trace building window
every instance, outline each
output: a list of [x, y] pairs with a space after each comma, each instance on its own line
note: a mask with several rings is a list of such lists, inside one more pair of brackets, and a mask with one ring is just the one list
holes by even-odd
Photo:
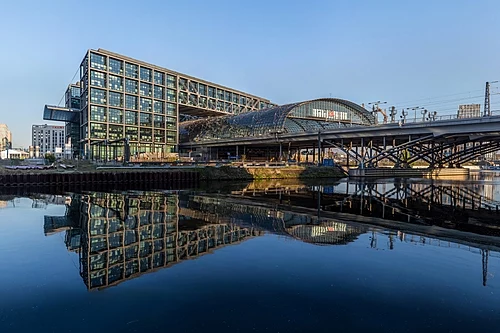
[[138, 82], [134, 80], [126, 79], [125, 80], [125, 91], [128, 93], [137, 94], [138, 92]]
[[122, 107], [123, 105], [123, 98], [121, 93], [111, 92], [109, 92], [109, 104], [107, 104], [111, 106]]
[[118, 124], [122, 124], [123, 122], [123, 111], [119, 109], [110, 108], [109, 111], [109, 122]]
[[138, 113], [133, 111], [125, 111], [125, 124], [130, 125], [137, 125], [138, 123]]
[[199, 94], [205, 96], [207, 95], [207, 86], [203, 84], [199, 84]]
[[238, 103], [239, 101], [239, 97], [238, 95], [233, 93], [232, 96], [232, 102], [234, 103]]
[[183, 78], [179, 78], [179, 89], [185, 91], [187, 90], [187, 79]]
[[106, 108], [104, 107], [96, 106], [92, 105], [90, 109], [90, 119], [91, 121], [106, 122]]
[[138, 66], [133, 64], [127, 63], [125, 65], [125, 76], [132, 78], [138, 78]]
[[125, 98], [125, 108], [130, 109], [137, 110], [137, 98], [136, 96], [126, 95]]
[[176, 116], [176, 108], [175, 104], [171, 103], [166, 103], [166, 115], [172, 116]]
[[224, 91], [220, 89], [217, 89], [217, 98], [221, 100], [225, 99], [224, 98]]
[[94, 68], [102, 70], [106, 70], [106, 57], [98, 54], [92, 53], [91, 54], [90, 59], [91, 67]]
[[164, 85], [164, 73], [163, 73], [156, 71], [154, 73], [154, 82], [155, 84]]
[[176, 118], [170, 117], [166, 117], [166, 124], [165, 122], [166, 128], [172, 129], [176, 129]]
[[213, 87], [208, 87], [208, 96], [214, 98], [216, 97], [216, 89]]
[[246, 105], [246, 100], [245, 96], [240, 96], [240, 104], [245, 105]]
[[167, 101], [174, 102], [176, 102], [176, 91], [172, 89], [167, 89]]
[[109, 75], [109, 88], [113, 90], [122, 91], [123, 89], [123, 79], [120, 77], [112, 75]]
[[140, 110], [143, 111], [151, 112], [152, 110], [152, 100], [150, 99], [141, 97], [140, 102]]
[[117, 125], [109, 125], [109, 134], [108, 138], [111, 140], [115, 140], [123, 138], [123, 126]]
[[165, 120], [164, 116], [158, 115], [154, 115], [154, 127], [163, 128], [165, 127], [165, 123], [164, 125]]
[[140, 95], [143, 96], [152, 96], [152, 85], [147, 83], [141, 82], [140, 85]]
[[136, 127], [131, 127], [127, 126], [125, 130], [125, 136], [129, 138], [129, 140], [134, 141], [138, 141], [138, 128]]
[[161, 143], [165, 142], [165, 131], [163, 130], [155, 129], [154, 132], [154, 142]]
[[106, 82], [105, 78], [106, 74], [101, 72], [96, 72], [98, 71], [91, 70], [91, 85], [93, 86], [105, 88], [106, 86]]
[[164, 91], [163, 87], [154, 85], [154, 98], [157, 99], [164, 99]]
[[100, 89], [92, 88], [91, 89], [91, 101], [92, 103], [101, 104], [106, 104], [106, 91]]
[[152, 115], [147, 113], [142, 113], [141, 111], [140, 116], [140, 126], [146, 126], [151, 127], [152, 125]]
[[140, 70], [140, 78], [143, 82], [144, 81], [152, 82], [152, 70], [147, 68], [141, 67]]
[[90, 126], [90, 137], [96, 139], [105, 139], [106, 137], [106, 124], [95, 123], [91, 123]]
[[122, 61], [111, 58], [109, 58], [109, 71], [116, 74], [123, 74], [123, 63]]
[[174, 88], [175, 90], [176, 86], [176, 81], [175, 76], [167, 74], [167, 87], [170, 88]]
[[226, 90], [224, 94], [225, 100], [226, 101], [231, 101], [231, 93], [227, 91]]
[[163, 113], [164, 111], [164, 102], [162, 101], [156, 101], [155, 99], [154, 104], [153, 113]]
[[152, 129], [145, 128], [141, 128], [140, 131], [140, 141], [147, 142], [151, 142], [152, 140]]

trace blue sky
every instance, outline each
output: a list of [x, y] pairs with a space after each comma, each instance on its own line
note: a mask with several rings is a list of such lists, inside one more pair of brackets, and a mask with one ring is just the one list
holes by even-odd
[[[426, 103], [442, 114], [453, 113], [459, 103], [483, 102], [485, 81], [500, 79], [500, 42], [498, 24], [500, 0], [425, 0], [417, 1], [369, 0], [249, 1], [201, 0], [169, 1], [67, 1], [4, 0], [2, 4], [2, 18], [0, 22], [0, 123], [7, 123], [13, 133], [14, 146], [29, 146], [31, 139], [31, 125], [43, 123], [42, 112], [44, 104], [58, 104], [66, 87], [72, 80], [87, 49], [102, 48], [267, 98], [278, 104], [329, 96], [348, 99], [360, 104], [380, 100], [399, 107], [415, 106]], [[492, 96], [493, 108], [500, 109], [500, 96]]]

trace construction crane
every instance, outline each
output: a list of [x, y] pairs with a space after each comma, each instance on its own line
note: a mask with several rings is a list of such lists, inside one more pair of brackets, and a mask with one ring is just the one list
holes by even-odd
[[383, 117], [383, 122], [385, 125], [388, 121], [388, 117], [385, 111], [378, 106], [382, 104], [387, 104], [387, 102], [375, 101], [377, 102], [372, 102], [368, 103], [368, 105], [372, 105], [372, 112], [376, 119], [377, 119], [376, 113], [381, 113]]

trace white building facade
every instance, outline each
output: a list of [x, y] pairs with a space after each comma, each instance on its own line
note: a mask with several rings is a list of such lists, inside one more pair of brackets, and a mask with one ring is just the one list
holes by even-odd
[[58, 157], [62, 157], [65, 149], [65, 126], [58, 126], [50, 125], [44, 124], [46, 125], [32, 125], [32, 145], [36, 151], [40, 156], [34, 156], [37, 157], [43, 157], [47, 153], [51, 153]]

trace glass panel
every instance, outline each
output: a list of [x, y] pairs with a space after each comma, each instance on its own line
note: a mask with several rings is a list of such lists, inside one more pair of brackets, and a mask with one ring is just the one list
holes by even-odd
[[105, 81], [106, 74], [101, 72], [96, 72], [98, 71], [91, 70], [91, 85], [94, 86], [105, 88], [106, 86], [106, 79]]
[[224, 91], [220, 89], [217, 89], [217, 98], [221, 100], [225, 99], [224, 98]]
[[183, 78], [179, 78], [179, 89], [184, 90], [182, 91], [186, 91], [187, 89], [187, 79]]
[[105, 139], [106, 137], [106, 124], [94, 123], [90, 123], [90, 136], [91, 138], [100, 139]]
[[176, 88], [176, 81], [175, 76], [167, 74], [167, 87], [172, 88]]
[[152, 110], [152, 100], [150, 99], [141, 97], [140, 100], [140, 110], [142, 111], [146, 111], [151, 112]]
[[176, 116], [176, 108], [175, 104], [169, 103], [165, 103], [167, 104], [166, 107], [166, 114], [172, 116]]
[[152, 96], [152, 85], [147, 83], [141, 82], [140, 85], [140, 95], [143, 96]]
[[164, 102], [160, 101], [154, 101], [154, 107], [153, 112], [158, 113], [163, 113], [164, 111]]
[[130, 125], [137, 125], [138, 123], [138, 113], [133, 111], [125, 111], [125, 124]]
[[123, 105], [123, 96], [121, 93], [113, 92], [109, 92], [109, 105], [112, 106], [122, 107]]
[[152, 129], [146, 128], [141, 128], [140, 131], [140, 141], [151, 142], [152, 140]]
[[106, 70], [106, 58], [105, 56], [93, 53], [91, 53], [90, 60], [91, 67], [94, 68], [102, 70]]
[[123, 126], [117, 125], [109, 125], [109, 139], [112, 140], [121, 139], [123, 136]]
[[112, 75], [109, 75], [109, 88], [113, 90], [122, 91], [123, 89], [123, 79], [120, 77]]
[[109, 58], [109, 71], [116, 74], [123, 74], [123, 62], [119, 60], [111, 58]]
[[164, 85], [164, 73], [163, 73], [156, 71], [154, 73], [154, 83], [157, 84]]
[[172, 89], [167, 89], [167, 101], [176, 102], [176, 91]]
[[109, 122], [119, 124], [123, 123], [123, 111], [119, 109], [110, 108], [109, 111]]
[[227, 91], [226, 90], [224, 94], [225, 100], [226, 101], [231, 101], [231, 93]]
[[125, 80], [125, 91], [128, 93], [138, 94], [138, 82], [134, 80], [126, 79]]
[[125, 65], [125, 76], [132, 78], [138, 78], [138, 66], [133, 64], [127, 63]]
[[154, 142], [161, 143], [165, 142], [165, 131], [163, 130], [155, 129], [154, 132]]
[[164, 88], [160, 86], [156, 86], [155, 84], [154, 89], [154, 98], [157, 99], [164, 99]]
[[213, 87], [208, 87], [208, 96], [214, 98], [216, 97], [216, 89]]
[[232, 99], [233, 103], [238, 103], [239, 101], [239, 96], [240, 95], [236, 94], [233, 93]]
[[205, 96], [207, 95], [207, 86], [203, 84], [200, 84], [199, 87], [199, 94]]
[[148, 127], [152, 126], [152, 115], [147, 113], [142, 113], [141, 111], [140, 116], [140, 126], [148, 126]]
[[125, 100], [125, 108], [129, 109], [133, 109], [136, 110], [137, 108], [137, 98], [136, 96], [126, 95]]
[[172, 129], [176, 129], [176, 118], [170, 117], [166, 117], [166, 128]]
[[155, 127], [159, 127], [164, 128], [165, 126], [165, 120], [164, 116], [158, 115], [154, 115], [154, 125]]
[[147, 68], [141, 67], [140, 70], [140, 78], [143, 82], [144, 81], [152, 82], [152, 70]]
[[92, 103], [101, 104], [106, 104], [106, 91], [100, 89], [92, 88], [91, 89], [91, 101]]
[[126, 127], [125, 132], [125, 136], [129, 138], [129, 140], [134, 141], [138, 141], [138, 127]]
[[106, 107], [94, 106], [93, 104], [90, 109], [90, 120], [93, 121], [106, 122]]

